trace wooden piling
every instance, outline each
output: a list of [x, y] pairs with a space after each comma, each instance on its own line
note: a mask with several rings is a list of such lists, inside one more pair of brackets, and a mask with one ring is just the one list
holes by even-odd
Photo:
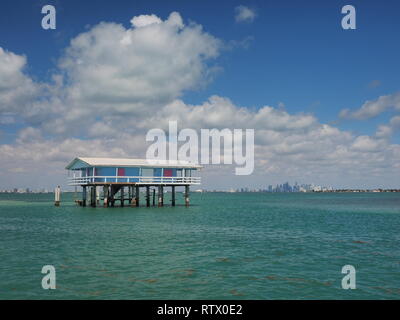
[[184, 194], [185, 200], [185, 206], [188, 207], [189, 205], [190, 200], [189, 199], [189, 187], [187, 184], [185, 187], [185, 196]]
[[133, 186], [131, 187], [132, 197], [130, 203], [131, 207], [135, 207], [136, 205], [136, 196], [135, 189]]
[[82, 206], [85, 207], [86, 207], [87, 191], [86, 186], [83, 186], [82, 189]]
[[149, 207], [150, 207], [150, 187], [148, 186], [146, 186], [146, 206]]
[[172, 206], [175, 206], [175, 186], [171, 186], [172, 192], [171, 198], [171, 202]]
[[96, 195], [96, 204], [97, 206], [100, 205], [100, 192], [99, 188], [95, 187]]
[[124, 207], [124, 189], [123, 185], [120, 189], [120, 197], [121, 207]]
[[60, 186], [57, 186], [55, 189], [55, 206], [60, 206], [60, 201], [61, 191]]
[[110, 190], [110, 194], [109, 198], [110, 204], [113, 208], [115, 204], [115, 189], [113, 185], [111, 185]]
[[163, 207], [163, 200], [164, 196], [163, 191], [163, 186], [159, 186], [158, 191], [158, 205], [159, 207]]
[[96, 207], [96, 187], [92, 186], [90, 189], [90, 203], [91, 207]]
[[138, 185], [135, 186], [136, 190], [135, 192], [136, 202], [136, 207], [139, 207], [140, 195], [140, 189]]
[[155, 191], [156, 193], [155, 187], [153, 190], [152, 188], [153, 196], [152, 205], [155, 206]]
[[107, 186], [103, 186], [103, 205], [104, 207], [108, 207], [109, 203], [108, 199], [109, 197], [109, 187]]

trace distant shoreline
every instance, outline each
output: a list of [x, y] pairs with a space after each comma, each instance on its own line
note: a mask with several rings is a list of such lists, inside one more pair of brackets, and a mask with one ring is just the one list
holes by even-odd
[[[296, 191], [292, 192], [278, 191], [271, 192], [267, 191], [237, 191], [215, 190], [193, 190], [192, 193], [266, 193], [271, 194], [278, 193], [276, 194], [291, 193], [301, 194], [320, 193], [400, 193], [400, 189], [339, 189], [335, 190], [315, 191]], [[54, 194], [54, 191], [44, 192], [34, 192], [36, 191], [28, 192], [19, 191], [21, 192], [15, 192], [7, 191], [9, 192], [0, 191], [0, 194]], [[63, 194], [70, 193], [75, 193], [75, 191], [62, 191]], [[176, 192], [179, 193], [179, 191]]]
[[400, 192], [400, 189], [340, 189], [336, 190], [316, 191], [296, 191], [292, 192], [278, 191], [274, 192], [264, 191], [225, 191], [221, 190], [209, 191], [205, 190], [199, 191], [194, 191], [192, 192], [203, 193], [272, 193], [300, 193], [298, 194], [307, 193], [395, 193]]

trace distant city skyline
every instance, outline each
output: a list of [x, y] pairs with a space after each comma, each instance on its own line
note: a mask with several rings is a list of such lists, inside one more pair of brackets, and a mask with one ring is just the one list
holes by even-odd
[[96, 1], [96, 4], [74, 0], [53, 2], [57, 17], [55, 29], [43, 29], [41, 8], [48, 2], [42, 1], [5, 0], [0, 3], [0, 171], [0, 189], [53, 189], [58, 185], [68, 191], [65, 166], [76, 156], [127, 158], [145, 158], [149, 144], [145, 140], [146, 133], [153, 128], [167, 130], [169, 121], [176, 121], [179, 129], [255, 129], [254, 172], [248, 176], [236, 176], [232, 165], [207, 165], [202, 172], [202, 188], [225, 190], [247, 188], [257, 189], [288, 182], [304, 181], [334, 188], [398, 188], [400, 179], [400, 42], [395, 40], [400, 32], [400, 4], [394, 0], [379, 4], [375, 1], [351, 1], [357, 13], [357, 27], [353, 30], [343, 30], [342, 23], [344, 2], [320, 1], [206, 1]]
[[[206, 189], [197, 187], [193, 188], [192, 192], [219, 192], [242, 193], [252, 193], [256, 192], [265, 193], [296, 193], [301, 192], [305, 193], [314, 192], [338, 192], [355, 191], [360, 192], [369, 191], [378, 192], [387, 191], [400, 192], [400, 188], [390, 188], [386, 189], [382, 188], [373, 188], [369, 189], [359, 188], [334, 188], [330, 186], [323, 186], [311, 184], [298, 184], [297, 182], [292, 186], [287, 182], [284, 183], [275, 185], [276, 186], [270, 185], [264, 187], [256, 188], [248, 187], [224, 189]], [[43, 188], [32, 189], [28, 188], [13, 188], [9, 189], [0, 189], [0, 193], [17, 193], [22, 194], [53, 193], [55, 190]], [[74, 189], [74, 187], [69, 187], [65, 190], [60, 190], [63, 192], [76, 192], [80, 193], [82, 192], [80, 188]], [[183, 188], [177, 187], [177, 192], [183, 192]], [[101, 186], [97, 188], [101, 193]], [[165, 192], [169, 192], [167, 189]]]

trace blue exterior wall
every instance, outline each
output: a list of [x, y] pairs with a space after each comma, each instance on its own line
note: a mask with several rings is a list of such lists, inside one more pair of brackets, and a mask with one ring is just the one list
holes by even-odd
[[[99, 176], [116, 177], [117, 171], [117, 167], [100, 167], [95, 167], [95, 176]], [[123, 168], [125, 171], [125, 176], [141, 176], [141, 171], [139, 167], [118, 167], [119, 168]], [[81, 168], [78, 170], [82, 172], [82, 177], [92, 176], [93, 172], [93, 167], [89, 167], [85, 168]], [[154, 169], [153, 176], [158, 177], [162, 177], [162, 168], [147, 168], [145, 169]], [[107, 182], [128, 182], [127, 178], [118, 178], [113, 179], [107, 178]], [[172, 170], [172, 177], [177, 177], [177, 171], [182, 171], [182, 168], [164, 168]], [[94, 182], [105, 182], [105, 178], [96, 178]], [[185, 176], [190, 176], [190, 171], [193, 169], [183, 169], [187, 171], [185, 172]], [[139, 179], [130, 179], [129, 182], [138, 182]]]
[[125, 172], [126, 176], [139, 176], [140, 174], [140, 168], [132, 167], [127, 167], [129, 168], [125, 168]]
[[99, 176], [116, 176], [116, 168], [110, 167], [99, 167], [97, 168], [96, 169], [96, 175]]
[[[128, 176], [140, 176], [140, 168], [136, 167], [127, 167], [129, 168], [125, 168], [125, 175]], [[130, 179], [130, 182], [137, 182], [140, 180], [137, 178], [133, 179]]]
[[154, 176], [159, 177], [161, 177], [162, 173], [162, 168], [155, 168], [154, 171]]
[[[110, 167], [97, 167], [96, 170], [96, 176], [116, 176], [116, 168]], [[105, 178], [97, 178], [96, 177], [95, 182], [105, 182]], [[117, 181], [113, 181], [111, 182], [115, 182]], [[109, 181], [111, 180], [106, 180]]]

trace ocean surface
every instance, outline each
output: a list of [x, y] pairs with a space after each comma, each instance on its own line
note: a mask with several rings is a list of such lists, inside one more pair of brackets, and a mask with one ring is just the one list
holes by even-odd
[[[0, 299], [400, 299], [400, 194], [390, 193], [339, 194], [199, 193], [191, 193], [191, 207], [135, 208], [82, 208], [73, 204], [73, 194], [62, 194], [62, 207], [53, 207], [53, 194], [0, 194]], [[356, 290], [343, 290], [341, 284], [343, 276], [341, 272], [343, 265], [353, 265], [356, 270]], [[44, 290], [41, 285], [43, 265], [53, 265], [56, 270], [56, 290]], [[177, 194], [177, 202], [183, 204], [183, 195]]]

